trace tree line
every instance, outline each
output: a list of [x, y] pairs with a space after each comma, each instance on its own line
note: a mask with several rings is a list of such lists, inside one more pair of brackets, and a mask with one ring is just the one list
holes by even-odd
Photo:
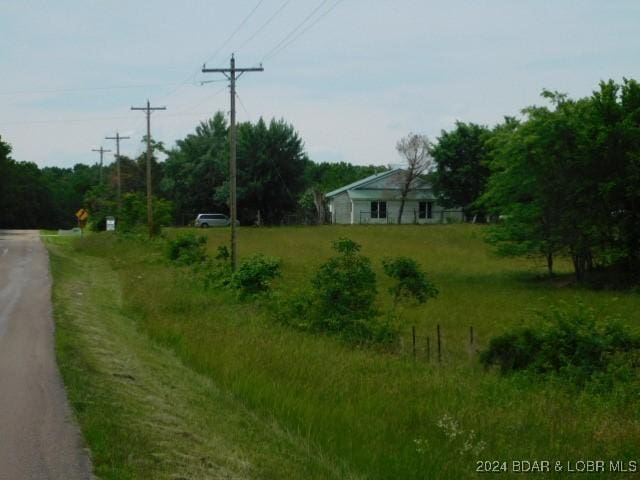
[[[137, 157], [119, 156], [122, 199], [119, 213], [117, 198], [118, 177], [115, 160], [104, 165], [101, 178], [100, 166], [79, 164], [71, 168], [49, 167], [40, 168], [34, 163], [14, 160], [11, 155], [11, 146], [0, 137], [0, 228], [68, 228], [76, 225], [74, 213], [83, 206], [91, 212], [91, 227], [103, 229], [106, 216], [119, 216], [119, 225], [126, 229], [133, 229], [146, 223], [146, 157], [144, 153]], [[254, 123], [246, 122], [237, 125], [238, 198], [238, 215], [242, 225], [263, 224], [277, 225], [288, 221], [298, 223], [316, 223], [325, 219], [318, 217], [317, 200], [322, 198], [322, 193], [385, 170], [383, 166], [363, 166], [346, 163], [317, 163], [310, 160], [301, 138], [292, 125], [276, 118], [268, 122], [262, 119]], [[152, 141], [154, 155], [151, 163], [155, 218], [160, 225], [182, 225], [191, 223], [198, 213], [211, 212], [228, 213], [228, 124], [223, 113], [219, 112], [210, 119], [199, 124], [192, 133], [177, 141], [175, 147], [167, 148], [160, 142]]]

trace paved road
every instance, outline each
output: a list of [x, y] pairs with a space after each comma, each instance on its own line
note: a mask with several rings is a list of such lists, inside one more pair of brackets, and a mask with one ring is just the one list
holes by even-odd
[[72, 419], [64, 388], [56, 365], [54, 351], [54, 328], [51, 306], [51, 283], [47, 253], [36, 231], [0, 231], [0, 480], [37, 480], [41, 479], [70, 480], [91, 478], [91, 465], [80, 434]]

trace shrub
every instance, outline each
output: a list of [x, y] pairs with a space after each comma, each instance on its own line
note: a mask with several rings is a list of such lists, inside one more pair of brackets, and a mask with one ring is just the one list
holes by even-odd
[[[281, 261], [273, 257], [267, 257], [261, 254], [256, 254], [241, 261], [236, 271], [232, 274], [230, 284], [235, 289], [239, 292], [242, 297], [249, 295], [253, 295], [270, 290], [270, 281], [280, 275]], [[223, 252], [219, 251], [219, 256]]]
[[333, 242], [333, 249], [338, 253], [321, 265], [313, 277], [310, 289], [304, 287], [295, 292], [289, 292], [285, 295], [276, 295], [270, 307], [272, 314], [277, 321], [301, 330], [338, 334], [350, 342], [360, 344], [366, 343], [388, 346], [397, 341], [399, 337], [397, 329], [390, 319], [379, 316], [375, 304], [377, 294], [376, 277], [372, 269], [370, 260], [359, 253], [361, 246], [350, 239], [341, 238]]
[[191, 265], [203, 262], [206, 258], [206, 245], [207, 239], [202, 236], [197, 236], [191, 233], [180, 234], [173, 240], [169, 241], [166, 254], [168, 259], [175, 263], [183, 265]]
[[374, 302], [377, 294], [376, 278], [368, 258], [358, 253], [361, 247], [350, 239], [341, 238], [333, 243], [333, 248], [340, 254], [331, 258], [319, 268], [312, 281], [317, 309], [318, 320], [329, 330], [343, 330], [350, 325], [354, 327], [354, 321], [360, 319], [367, 319], [375, 316]]
[[621, 362], [629, 369], [637, 368], [638, 352], [640, 348], [640, 337], [631, 333], [618, 322], [611, 320], [598, 322], [594, 311], [579, 304], [577, 308], [563, 310], [555, 307], [542, 316], [544, 321], [539, 328], [520, 328], [491, 340], [487, 349], [481, 353], [480, 360], [485, 366], [497, 365], [503, 373], [524, 370], [539, 374], [558, 374], [581, 385], [596, 376], [600, 377], [615, 367], [619, 375]]
[[437, 296], [438, 292], [437, 288], [428, 280], [426, 275], [415, 260], [407, 257], [398, 257], [394, 259], [387, 258], [382, 261], [384, 271], [388, 276], [397, 281], [397, 283], [389, 289], [394, 298], [394, 305], [403, 299], [414, 299], [419, 303], [425, 303], [429, 298], [433, 298]]
[[[122, 208], [117, 220], [116, 230], [122, 232], [129, 232], [147, 229], [147, 209], [146, 198], [143, 194], [138, 192], [134, 193], [125, 193], [122, 197]], [[162, 226], [166, 226], [171, 224], [172, 218], [173, 206], [172, 202], [159, 198], [153, 196], [152, 203], [154, 222], [154, 233], [158, 235]]]

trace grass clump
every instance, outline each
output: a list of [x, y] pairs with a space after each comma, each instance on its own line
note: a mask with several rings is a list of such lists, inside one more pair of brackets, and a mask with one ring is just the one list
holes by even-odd
[[639, 365], [640, 337], [615, 320], [598, 321], [595, 311], [579, 304], [576, 308], [552, 308], [546, 313], [542, 314], [543, 322], [538, 328], [531, 327], [519, 328], [493, 338], [486, 349], [480, 355], [481, 362], [486, 366], [497, 365], [502, 373], [508, 373], [516, 371], [526, 371], [538, 374], [555, 374], [582, 386], [593, 379], [604, 383], [615, 380], [607, 377], [608, 373], [614, 375], [616, 379], [632, 378]]

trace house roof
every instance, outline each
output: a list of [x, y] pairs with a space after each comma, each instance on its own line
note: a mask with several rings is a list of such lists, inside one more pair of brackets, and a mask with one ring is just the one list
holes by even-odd
[[327, 198], [335, 196], [346, 191], [361, 187], [370, 183], [386, 177], [391, 175], [399, 171], [404, 170], [401, 168], [395, 168], [390, 170], [376, 174], [370, 176], [347, 185], [327, 193], [325, 196]]

